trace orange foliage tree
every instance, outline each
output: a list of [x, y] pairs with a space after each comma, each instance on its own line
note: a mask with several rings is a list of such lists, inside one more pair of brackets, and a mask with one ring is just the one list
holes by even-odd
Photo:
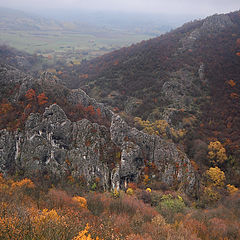
[[236, 84], [236, 82], [232, 80], [229, 80], [228, 83], [231, 87], [234, 87]]
[[28, 101], [32, 101], [36, 99], [36, 94], [35, 90], [31, 89], [29, 89], [25, 95], [25, 97], [26, 97]]
[[49, 98], [45, 96], [45, 93], [42, 93], [37, 96], [38, 102], [38, 103], [40, 106], [45, 104], [49, 101], [47, 101], [48, 99]]

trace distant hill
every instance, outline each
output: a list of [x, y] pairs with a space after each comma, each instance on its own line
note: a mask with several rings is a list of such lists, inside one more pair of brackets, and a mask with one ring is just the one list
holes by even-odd
[[234, 158], [239, 158], [240, 142], [240, 85], [239, 79], [240, 73], [240, 12], [234, 12], [228, 14], [214, 15], [203, 20], [190, 22], [175, 30], [156, 38], [133, 45], [84, 63], [79, 67], [73, 68], [67, 78], [65, 74], [66, 83], [73, 88], [81, 87], [91, 96], [132, 116], [139, 116], [148, 120], [166, 119], [169, 123], [178, 127], [187, 127], [191, 118], [197, 119], [194, 124], [196, 138], [201, 138], [208, 142], [212, 139], [218, 139], [226, 145], [230, 154], [233, 154]]
[[59, 21], [52, 18], [45, 17], [41, 17], [40, 15], [28, 13], [23, 11], [6, 8], [1, 8], [0, 6], [0, 31], [3, 30], [9, 30], [32, 31], [75, 31], [86, 32], [86, 30], [91, 31], [99, 29], [100, 28], [95, 27], [92, 25], [86, 23], [82, 23], [80, 22], [76, 23], [68, 21]]
[[69, 21], [62, 21], [47, 17], [42, 17], [39, 15], [12, 9], [6, 8], [0, 8], [0, 30], [9, 30], [32, 31], [76, 31], [84, 33], [94, 31], [99, 31], [100, 28], [93, 25], [78, 21], [79, 22]]
[[60, 23], [54, 20], [50, 20], [46, 18], [40, 17], [36, 15], [23, 12], [22, 11], [5, 8], [0, 8], [0, 30], [62, 30], [63, 28]]

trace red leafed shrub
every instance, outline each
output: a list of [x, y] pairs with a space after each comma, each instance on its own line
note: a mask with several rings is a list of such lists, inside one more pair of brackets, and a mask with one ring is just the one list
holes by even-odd
[[212, 240], [213, 239], [221, 239], [219, 238], [225, 239], [227, 236], [227, 224], [225, 220], [224, 220], [216, 217], [211, 219], [210, 218], [209, 223], [210, 224], [209, 228]]
[[33, 89], [29, 89], [25, 95], [25, 97], [26, 97], [28, 101], [33, 101], [36, 97], [36, 93]]
[[118, 214], [120, 215], [116, 215], [115, 220], [114, 218], [115, 227], [120, 230], [122, 234], [127, 235], [129, 235], [131, 233], [130, 220], [127, 214]]
[[87, 112], [91, 115], [95, 115], [95, 111], [93, 106], [91, 105], [90, 105], [84, 110]]
[[13, 108], [11, 104], [9, 103], [3, 103], [1, 104], [0, 105], [0, 114], [2, 115], [7, 113], [13, 110]]
[[154, 216], [158, 215], [158, 212], [153, 208], [149, 205], [144, 203], [143, 201], [139, 200], [134, 197], [128, 196], [129, 195], [124, 195], [124, 197], [122, 199], [122, 204], [126, 211], [127, 210], [128, 215], [131, 212], [135, 214], [138, 210], [141, 213], [146, 221], [150, 221]]
[[202, 221], [197, 220], [192, 218], [187, 218], [184, 220], [184, 224], [185, 228], [189, 229], [190, 232], [191, 230], [191, 232], [196, 234], [199, 238], [204, 239], [209, 239], [209, 234], [208, 229], [204, 222]]
[[54, 189], [50, 189], [48, 193], [48, 198], [49, 200], [48, 205], [49, 203], [51, 207], [62, 208], [67, 206], [71, 206], [75, 204], [74, 203], [72, 199], [65, 191]]
[[129, 234], [131, 235], [127, 236], [126, 240], [152, 240], [152, 237], [147, 234], [145, 234], [142, 236], [138, 234]]
[[97, 115], [100, 119], [101, 115], [101, 111], [100, 108], [97, 108]]
[[49, 101], [47, 101], [48, 99], [49, 98], [45, 96], [45, 93], [42, 93], [37, 96], [38, 102], [38, 103], [40, 106], [45, 104]]

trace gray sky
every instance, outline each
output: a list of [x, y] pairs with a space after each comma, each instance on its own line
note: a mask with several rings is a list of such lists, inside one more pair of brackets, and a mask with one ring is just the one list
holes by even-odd
[[43, 9], [46, 8], [75, 9], [100, 10], [105, 10], [124, 11], [129, 12], [152, 13], [182, 14], [201, 15], [205, 16], [217, 13], [226, 13], [231, 11], [240, 10], [240, 0], [0, 0], [0, 6], [4, 7], [8, 7], [25, 10], [30, 10], [31, 8], [35, 10], [39, 8]]

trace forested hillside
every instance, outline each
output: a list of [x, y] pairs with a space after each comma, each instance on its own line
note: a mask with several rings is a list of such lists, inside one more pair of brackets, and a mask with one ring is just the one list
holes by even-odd
[[202, 141], [207, 145], [212, 141], [220, 141], [226, 149], [230, 160], [223, 167], [230, 171], [235, 183], [239, 183], [239, 178], [229, 169], [238, 168], [240, 136], [239, 115], [240, 107], [239, 103], [240, 89], [239, 77], [240, 73], [240, 15], [238, 11], [224, 15], [215, 15], [202, 20], [190, 22], [175, 30], [161, 36], [111, 53], [84, 63], [79, 67], [75, 67], [70, 71], [66, 70], [64, 79], [67, 85], [73, 88], [81, 87], [91, 96], [113, 107], [114, 111], [121, 112], [128, 116], [140, 117], [144, 120], [148, 120], [152, 123], [157, 120], [165, 120], [171, 125], [181, 129], [185, 128], [188, 132], [185, 144], [185, 148], [191, 158], [195, 159], [200, 164], [211, 164], [204, 153], [201, 158], [196, 157], [194, 142]]

